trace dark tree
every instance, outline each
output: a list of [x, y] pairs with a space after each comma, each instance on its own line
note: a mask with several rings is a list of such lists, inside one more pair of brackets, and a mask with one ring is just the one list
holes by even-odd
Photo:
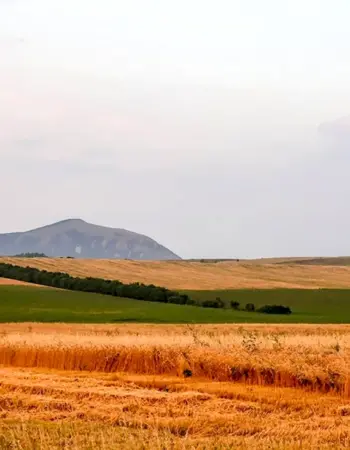
[[245, 309], [246, 311], [253, 312], [255, 311], [255, 305], [252, 303], [248, 303], [247, 305], [246, 303]]
[[230, 304], [232, 309], [239, 310], [240, 306], [240, 303], [237, 301], [231, 301]]
[[290, 315], [292, 312], [290, 308], [291, 307], [280, 305], [265, 305], [263, 306], [257, 310], [257, 312], [269, 314], [279, 314]]

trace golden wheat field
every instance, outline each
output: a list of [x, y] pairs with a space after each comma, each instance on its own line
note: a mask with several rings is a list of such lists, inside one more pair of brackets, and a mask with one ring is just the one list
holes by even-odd
[[24, 286], [28, 285], [40, 287], [40, 285], [36, 285], [32, 283], [27, 283], [22, 281], [10, 279], [2, 278], [0, 278], [0, 286], [3, 285], [20, 285]]
[[0, 276], [0, 285], [19, 285], [24, 284], [21, 281], [13, 280], [2, 278]]
[[12, 258], [8, 257], [0, 259], [0, 261], [23, 266], [30, 266], [51, 271], [59, 271], [66, 272], [74, 276], [94, 276], [111, 279], [118, 279], [123, 282], [135, 282], [152, 283], [174, 289], [205, 290], [247, 288], [350, 288], [350, 266], [332, 266], [285, 264], [281, 265], [273, 264], [259, 264], [230, 262], [208, 263], [181, 261], [141, 261], [76, 259], [54, 258]]
[[0, 333], [0, 448], [17, 449], [238, 449], [323, 449], [350, 448], [350, 325], [283, 325], [118, 325], [16, 324], [1, 324]]

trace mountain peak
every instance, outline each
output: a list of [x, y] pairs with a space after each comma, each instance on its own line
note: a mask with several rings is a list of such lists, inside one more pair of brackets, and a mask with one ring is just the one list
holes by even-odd
[[106, 227], [89, 223], [79, 218], [69, 218], [64, 220], [27, 231], [7, 234], [0, 234], [0, 255], [12, 255], [26, 253], [43, 253], [51, 257], [70, 256], [79, 258], [90, 258], [150, 260], [180, 259], [178, 256], [149, 237], [123, 229]]

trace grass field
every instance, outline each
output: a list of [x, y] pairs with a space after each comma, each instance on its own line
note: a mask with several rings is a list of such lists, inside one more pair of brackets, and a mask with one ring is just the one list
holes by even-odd
[[165, 323], [260, 323], [350, 323], [350, 290], [246, 290], [224, 291], [187, 291], [194, 298], [204, 300], [220, 296], [224, 301], [236, 300], [240, 302], [243, 307], [247, 303], [253, 302], [257, 307], [275, 303], [290, 306], [293, 312], [291, 316], [261, 314], [229, 309], [217, 309], [180, 305], [147, 302], [88, 293], [58, 290], [41, 287], [0, 285], [0, 322], [29, 322], [105, 323], [128, 322]]
[[159, 261], [94, 260], [55, 258], [1, 258], [0, 261], [17, 265], [30, 266], [51, 271], [63, 271], [75, 276], [97, 276], [102, 278], [117, 279], [124, 282], [138, 282], [151, 283], [174, 289], [205, 290], [251, 288], [261, 289], [270, 288], [350, 288], [350, 266], [334, 266], [286, 264], [259, 264], [230, 262], [208, 263], [179, 261], [173, 262]]
[[203, 325], [194, 326], [174, 325], [82, 325], [28, 323], [24, 324], [2, 324], [0, 341], [0, 448], [9, 449], [145, 449], [149, 450], [212, 449], [337, 449], [350, 447], [350, 392], [349, 388], [350, 364], [350, 326], [278, 325]]

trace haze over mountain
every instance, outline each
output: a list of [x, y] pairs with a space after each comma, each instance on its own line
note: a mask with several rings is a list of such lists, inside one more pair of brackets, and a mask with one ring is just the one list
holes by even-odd
[[144, 260], [172, 260], [180, 258], [172, 252], [149, 237], [126, 230], [110, 228], [91, 224], [79, 219], [68, 219], [29, 231], [4, 234], [0, 234], [0, 255], [13, 255], [30, 252], [41, 253], [51, 257], [66, 256], [71, 256], [83, 258], [110, 258]]

